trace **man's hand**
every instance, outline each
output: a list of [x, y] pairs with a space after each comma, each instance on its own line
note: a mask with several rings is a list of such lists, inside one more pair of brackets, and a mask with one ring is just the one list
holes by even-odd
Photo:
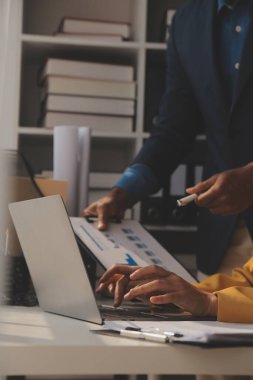
[[119, 306], [123, 300], [129, 301], [135, 298], [148, 299], [151, 304], [156, 305], [164, 305], [172, 303], [185, 310], [190, 312], [194, 315], [205, 316], [217, 316], [217, 307], [218, 301], [216, 296], [212, 294], [199, 289], [190, 284], [174, 273], [168, 271], [158, 266], [154, 265], [141, 268], [122, 265], [116, 265], [111, 268], [101, 277], [98, 292], [108, 288], [114, 294], [115, 306]]
[[189, 188], [186, 190], [188, 194], [197, 193], [199, 198], [194, 202], [199, 206], [208, 208], [212, 213], [226, 216], [229, 215], [237, 215], [244, 211], [253, 204], [253, 164], [251, 163], [240, 168], [228, 170], [215, 175], [193, 187]]
[[128, 205], [128, 197], [127, 193], [123, 190], [119, 188], [115, 187], [111, 191], [108, 195], [91, 204], [85, 209], [81, 212], [81, 216], [93, 216], [98, 218], [97, 226], [99, 230], [105, 230], [107, 227], [110, 218], [114, 218], [121, 219], [124, 217], [124, 213]]

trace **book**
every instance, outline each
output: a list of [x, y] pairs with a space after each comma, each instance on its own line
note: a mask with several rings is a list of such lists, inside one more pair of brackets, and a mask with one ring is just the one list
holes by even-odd
[[88, 126], [94, 131], [100, 132], [104, 132], [121, 133], [119, 132], [129, 133], [133, 131], [133, 117], [129, 117], [96, 115], [73, 113], [61, 112], [46, 112], [42, 119], [40, 123], [43, 126], [47, 128], [52, 128], [58, 125], [81, 126]]
[[101, 80], [133, 81], [134, 77], [134, 71], [133, 66], [129, 65], [120, 65], [103, 63], [83, 61], [68, 60], [62, 59], [52, 58], [48, 58], [45, 64], [39, 74], [39, 81], [42, 82], [47, 75], [67, 76], [81, 78], [87, 78]]
[[105, 172], [90, 172], [89, 179], [89, 186], [90, 188], [99, 189], [109, 189], [113, 187], [120, 178], [122, 175], [122, 173], [118, 173], [112, 172], [111, 173]]
[[47, 94], [75, 95], [90, 96], [96, 96], [101, 97], [134, 99], [136, 94], [136, 83], [132, 81], [127, 82], [123, 81], [98, 80], [83, 78], [76, 78], [60, 76], [51, 76], [51, 75], [47, 77], [43, 87], [42, 96], [43, 98]]
[[60, 32], [71, 33], [87, 33], [112, 34], [121, 35], [125, 39], [130, 39], [130, 24], [122, 22], [111, 21], [99, 20], [80, 19], [76, 18], [66, 17], [61, 20], [59, 30]]
[[95, 41], [101, 42], [99, 41], [112, 42], [120, 42], [122, 41], [122, 37], [121, 35], [111, 34], [100, 34], [82, 33], [72, 33], [58, 32], [54, 34], [55, 37], [72, 38], [80, 38]]
[[88, 113], [112, 115], [119, 115], [134, 116], [134, 105], [135, 105], [133, 100], [112, 99], [93, 97], [70, 96], [60, 95], [53, 95], [49, 94], [46, 99], [44, 103], [44, 111], [60, 111], [67, 112]]

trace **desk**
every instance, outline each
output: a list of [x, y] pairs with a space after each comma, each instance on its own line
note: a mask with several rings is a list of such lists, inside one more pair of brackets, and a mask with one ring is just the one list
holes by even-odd
[[98, 326], [78, 320], [63, 317], [43, 312], [38, 308], [13, 307], [3, 306], [0, 309], [0, 375], [72, 375], [147, 374], [151, 378], [159, 374], [239, 374], [246, 375], [253, 374], [253, 348], [204, 349], [139, 341], [125, 338], [112, 337], [94, 334], [89, 330], [100, 328]]

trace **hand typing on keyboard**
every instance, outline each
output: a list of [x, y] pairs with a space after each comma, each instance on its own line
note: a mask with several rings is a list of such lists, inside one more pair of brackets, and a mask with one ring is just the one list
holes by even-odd
[[114, 295], [114, 306], [120, 306], [123, 300], [130, 301], [137, 298], [150, 302], [153, 305], [167, 305], [172, 303], [194, 315], [207, 316], [217, 316], [217, 299], [216, 295], [207, 292], [192, 285], [174, 273], [168, 271], [161, 267], [154, 265], [141, 268], [132, 266], [120, 265], [114, 265], [104, 273], [99, 282], [97, 292], [102, 292], [107, 289]]
[[97, 292], [101, 294], [104, 290], [108, 290], [110, 294], [114, 295], [114, 306], [116, 307], [120, 306], [124, 298], [124, 296], [132, 287], [140, 285], [143, 281], [134, 282], [130, 280], [130, 275], [135, 271], [141, 267], [136, 266], [118, 265], [114, 265], [108, 270], [104, 274], [100, 279], [98, 289], [97, 287]]

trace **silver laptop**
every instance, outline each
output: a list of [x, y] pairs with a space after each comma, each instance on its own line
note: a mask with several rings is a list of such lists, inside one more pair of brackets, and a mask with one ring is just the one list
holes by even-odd
[[51, 196], [13, 203], [9, 204], [9, 209], [30, 273], [39, 303], [41, 308], [46, 311], [95, 323], [102, 324], [104, 319], [129, 320], [164, 320], [193, 319], [188, 313], [154, 311], [144, 304], [132, 304], [118, 308], [114, 308], [109, 305], [98, 305], [89, 280], [80, 250], [62, 199], [59, 195]]

